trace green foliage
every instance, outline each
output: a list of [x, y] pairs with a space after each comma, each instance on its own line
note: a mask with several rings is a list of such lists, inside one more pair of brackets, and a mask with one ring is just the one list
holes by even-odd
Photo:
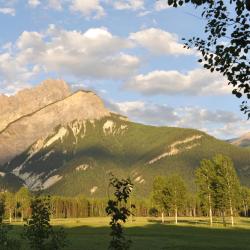
[[210, 221], [211, 226], [212, 224], [212, 209], [216, 208], [222, 212], [223, 216], [223, 221], [225, 216], [226, 211], [229, 210], [231, 219], [232, 225], [234, 225], [234, 213], [237, 208], [240, 198], [240, 183], [232, 161], [229, 157], [219, 154], [211, 160], [205, 160], [201, 161], [200, 167], [196, 171], [196, 181], [198, 185], [199, 189], [200, 196], [208, 211], [209, 211]]
[[[203, 59], [199, 59], [199, 62], [203, 63], [204, 67], [212, 72], [217, 71], [227, 77], [228, 83], [234, 87], [232, 93], [239, 98], [243, 96], [250, 100], [250, 80], [249, 75], [250, 71], [249, 56], [250, 47], [249, 42], [250, 31], [249, 16], [250, 4], [249, 0], [232, 0], [228, 1], [222, 0], [168, 0], [168, 4], [177, 7], [190, 2], [198, 6], [203, 6], [202, 18], [206, 20], [206, 24], [204, 32], [207, 35], [205, 39], [200, 37], [194, 37], [186, 41], [186, 48], [196, 47], [201, 53]], [[246, 101], [243, 101], [241, 110], [250, 117], [250, 107], [248, 106]]]
[[196, 183], [198, 187], [199, 193], [203, 207], [204, 207], [208, 215], [209, 212], [210, 219], [210, 223], [212, 226], [212, 210], [215, 206], [215, 192], [214, 188], [215, 182], [214, 183], [215, 177], [215, 171], [213, 162], [210, 160], [205, 159], [201, 161], [199, 168], [195, 171], [196, 177]]
[[239, 199], [240, 183], [233, 164], [232, 160], [228, 157], [221, 155], [216, 155], [213, 159], [215, 171], [216, 178], [215, 180], [215, 184], [216, 200], [217, 204], [222, 210], [229, 209], [235, 209], [238, 203]]
[[153, 183], [152, 198], [156, 206], [163, 212], [168, 206], [166, 198], [165, 188], [166, 184], [166, 180], [164, 177], [160, 176], [156, 176], [154, 179]]
[[6, 225], [3, 223], [3, 219], [5, 208], [3, 197], [0, 197], [0, 242], [1, 250], [17, 250], [21, 249], [21, 244], [18, 240], [14, 239], [11, 239], [8, 234], [11, 229], [11, 226]]
[[126, 223], [126, 222], [131, 214], [130, 210], [126, 206], [130, 195], [133, 189], [133, 185], [130, 178], [120, 180], [111, 174], [110, 181], [110, 186], [114, 188], [114, 199], [110, 199], [106, 208], [106, 213], [111, 216], [110, 227], [111, 225], [111, 232], [112, 240], [110, 241], [109, 250], [128, 250], [131, 244], [131, 240], [127, 240], [124, 235], [122, 226], [120, 222]]
[[0, 196], [0, 223], [2, 223], [3, 222], [5, 209], [4, 198], [3, 196]]
[[15, 239], [10, 238], [8, 234], [11, 229], [11, 226], [6, 225], [2, 223], [0, 223], [0, 244], [1, 250], [19, 250], [21, 249], [21, 245], [20, 241], [19, 241]]
[[16, 194], [16, 199], [19, 207], [21, 211], [21, 219], [23, 222], [24, 216], [27, 216], [27, 211], [29, 208], [30, 207], [31, 195], [28, 189], [29, 188], [23, 187], [22, 186]]
[[55, 232], [50, 224], [50, 201], [49, 197], [46, 198], [36, 197], [31, 201], [31, 205], [32, 213], [31, 218], [24, 227], [23, 237], [29, 241], [30, 248], [34, 250], [56, 250], [64, 248], [66, 246], [65, 235], [64, 231], [61, 228], [59, 232]]
[[167, 176], [165, 190], [166, 197], [166, 201], [170, 210], [170, 211], [174, 211], [178, 209], [178, 210], [184, 207], [185, 203], [185, 200], [187, 193], [186, 185], [183, 179], [180, 175], [174, 174], [176, 175]]
[[[178, 211], [183, 208], [186, 204], [186, 199], [187, 191], [185, 183], [183, 179], [180, 175], [175, 174], [170, 176], [164, 177], [159, 176], [154, 178], [153, 187], [152, 198], [156, 205], [161, 209], [163, 218], [163, 214], [164, 210], [168, 211], [169, 212], [174, 212], [175, 216], [175, 223], [179, 222], [178, 221], [177, 216], [178, 218]], [[164, 218], [163, 219], [162, 217], [162, 222], [164, 222]]]
[[240, 197], [241, 203], [240, 208], [244, 209], [243, 210], [244, 217], [245, 216], [249, 216], [250, 214], [249, 215], [250, 201], [250, 188], [243, 186], [242, 186], [240, 190]]
[[[63, 143], [59, 140], [48, 147], [45, 147], [28, 159], [29, 155], [29, 149], [21, 155], [0, 170], [4, 172], [10, 172], [21, 164], [26, 160], [22, 171], [27, 172], [31, 172], [38, 175], [44, 172], [50, 177], [54, 175], [63, 176], [60, 180], [44, 191], [46, 194], [73, 197], [80, 195], [84, 195], [85, 197], [102, 198], [107, 196], [106, 187], [109, 181], [109, 177], [107, 173], [111, 171], [116, 176], [122, 177], [130, 175], [135, 187], [137, 196], [143, 198], [147, 197], [150, 193], [154, 177], [160, 175], [164, 176], [176, 173], [182, 173], [187, 185], [191, 190], [195, 190], [194, 179], [195, 170], [202, 159], [210, 159], [216, 154], [220, 153], [231, 157], [234, 162], [238, 175], [243, 185], [250, 186], [250, 170], [248, 167], [250, 163], [249, 150], [244, 148], [240, 148], [223, 141], [218, 140], [198, 130], [167, 127], [153, 127], [122, 120], [118, 117], [113, 115], [111, 117], [102, 119], [97, 121], [93, 124], [89, 122], [86, 123], [86, 131], [83, 125], [77, 136], [77, 142], [70, 127], [67, 127], [68, 133], [64, 138]], [[177, 141], [181, 141], [194, 136], [201, 136], [199, 139], [186, 143], [178, 145], [179, 154], [164, 157], [150, 165], [147, 163], [152, 159], [170, 150], [171, 145]], [[112, 120], [115, 125], [113, 132], [104, 134], [103, 127], [107, 120]], [[76, 171], [77, 167], [83, 165], [88, 169]], [[10, 187], [17, 183], [16, 179], [8, 182]], [[145, 181], [141, 182], [135, 180], [140, 176]], [[95, 186], [98, 188], [91, 194], [91, 190]], [[121, 130], [122, 125], [127, 126], [125, 130]], [[6, 177], [0, 177], [0, 181]], [[189, 150], [184, 149], [190, 146]], [[48, 158], [44, 157], [49, 154]]]

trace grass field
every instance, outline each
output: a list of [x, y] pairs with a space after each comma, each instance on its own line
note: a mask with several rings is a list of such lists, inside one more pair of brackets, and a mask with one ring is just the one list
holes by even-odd
[[[228, 225], [225, 229], [219, 222], [215, 224], [213, 228], [207, 225], [207, 220], [203, 218], [189, 219], [191, 218], [180, 218], [180, 223], [176, 227], [173, 223], [173, 219], [169, 218], [163, 226], [158, 220], [147, 218], [137, 218], [132, 222], [127, 222], [125, 231], [127, 235], [133, 242], [131, 249], [134, 250], [156, 250], [160, 249], [171, 250], [209, 250], [220, 249], [243, 250], [250, 250], [250, 219], [238, 218], [236, 221], [236, 226], [233, 228]], [[67, 233], [69, 242], [67, 250], [107, 250], [110, 238], [109, 234], [110, 230], [108, 226], [109, 218], [84, 218], [82, 219], [68, 219], [52, 220], [52, 224], [56, 227], [62, 225]], [[20, 234], [22, 230], [22, 225], [19, 223], [15, 223], [11, 234], [16, 236]], [[24, 245], [23, 249], [28, 250], [27, 246]]]

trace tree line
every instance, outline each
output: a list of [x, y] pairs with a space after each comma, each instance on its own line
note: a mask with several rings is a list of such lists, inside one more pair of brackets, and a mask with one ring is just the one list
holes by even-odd
[[[200, 162], [200, 166], [196, 170], [195, 175], [195, 179], [197, 190], [193, 191], [188, 190], [187, 185], [181, 175], [176, 174], [169, 176], [156, 176], [154, 179], [150, 196], [144, 199], [139, 198], [132, 192], [128, 200], [128, 206], [134, 205], [132, 212], [135, 217], [161, 216], [164, 223], [165, 216], [174, 216], [176, 224], [179, 216], [208, 216], [211, 226], [213, 223], [213, 216], [222, 217], [224, 224], [226, 216], [231, 217], [231, 224], [234, 225], [234, 215], [250, 216], [250, 189], [241, 185], [231, 159], [222, 155], [217, 155], [212, 159], [205, 159]], [[51, 196], [50, 199], [51, 218], [73, 218], [106, 216], [105, 208], [109, 198], [88, 198], [82, 195], [74, 197]], [[4, 204], [5, 207], [4, 218], [9, 220], [10, 224], [14, 220], [22, 221], [31, 217], [31, 201], [34, 196], [26, 187], [22, 187], [18, 192], [12, 193], [7, 191], [0, 194], [0, 199]]]
[[162, 222], [164, 222], [164, 214], [166, 213], [175, 217], [175, 223], [178, 224], [178, 215], [184, 215], [188, 207], [193, 216], [198, 213], [209, 217], [210, 225], [213, 225], [213, 216], [222, 216], [223, 224], [226, 225], [226, 216], [230, 217], [231, 225], [234, 226], [234, 218], [236, 215], [249, 216], [250, 200], [250, 188], [241, 185], [232, 161], [229, 157], [219, 154], [210, 159], [205, 159], [200, 162], [200, 166], [195, 170], [195, 180], [198, 191], [190, 195], [188, 191], [184, 180], [181, 176], [177, 174], [165, 177], [161, 176], [155, 177], [153, 184], [152, 198], [162, 216]]

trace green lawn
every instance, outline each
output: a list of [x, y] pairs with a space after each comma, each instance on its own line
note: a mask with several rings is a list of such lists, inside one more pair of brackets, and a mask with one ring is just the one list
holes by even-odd
[[[125, 229], [128, 237], [133, 241], [132, 250], [155, 250], [159, 249], [180, 250], [209, 250], [220, 249], [243, 250], [250, 249], [250, 219], [237, 218], [236, 225], [234, 228], [228, 226], [224, 229], [220, 223], [215, 224], [213, 228], [210, 228], [207, 224], [207, 220], [203, 218], [192, 219], [188, 218], [180, 218], [180, 222], [178, 226], [172, 224], [173, 219], [168, 219], [163, 226], [159, 221], [146, 218], [136, 218], [136, 220], [132, 222], [128, 222]], [[54, 226], [63, 226], [68, 234], [69, 246], [65, 249], [70, 250], [103, 250], [107, 249], [110, 238], [109, 234], [110, 230], [108, 226], [108, 218], [84, 218], [82, 219], [69, 219], [53, 220], [52, 222]], [[22, 230], [22, 226], [18, 223], [16, 223], [11, 233], [13, 235], [19, 235]], [[23, 249], [28, 250], [27, 245]]]

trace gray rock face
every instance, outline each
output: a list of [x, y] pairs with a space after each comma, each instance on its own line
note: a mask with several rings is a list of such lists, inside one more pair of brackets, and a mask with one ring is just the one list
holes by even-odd
[[36, 87], [31, 89], [25, 89], [19, 92], [15, 96], [10, 96], [0, 95], [0, 131], [2, 131], [9, 123], [13, 122], [23, 116], [34, 112], [43, 107], [48, 105], [52, 103], [63, 99], [71, 94], [70, 88], [64, 81], [60, 80], [46, 80]]
[[[38, 95], [36, 91], [34, 97], [33, 95], [34, 91], [30, 90], [29, 94], [25, 93], [26, 100], [25, 101], [25, 105], [21, 103], [21, 107], [26, 107], [26, 114], [22, 116], [16, 112], [14, 116], [9, 110], [11, 117], [20, 117], [14, 121], [11, 118], [7, 119], [9, 123], [1, 118], [3, 124], [5, 124], [5, 128], [0, 132], [0, 165], [8, 161], [25, 150], [38, 139], [47, 137], [51, 133], [53, 132], [53, 129], [59, 125], [65, 125], [74, 120], [92, 120], [101, 118], [110, 115], [109, 111], [104, 106], [100, 98], [91, 92], [79, 91], [68, 96], [60, 101], [61, 98], [68, 94], [69, 89], [66, 85], [62, 92], [58, 90], [59, 94], [56, 98], [56, 90], [48, 97], [42, 90]], [[29, 114], [27, 110], [34, 110], [35, 108], [29, 108], [30, 104], [36, 97], [36, 110]], [[48, 105], [48, 100], [54, 100], [59, 98], [59, 101], [54, 101]], [[42, 107], [43, 102], [47, 104], [46, 106]], [[15, 108], [11, 107], [10, 110]], [[5, 116], [8, 117], [6, 114], [5, 110]], [[45, 84], [47, 84], [46, 80]], [[22, 100], [19, 96], [20, 100]]]

